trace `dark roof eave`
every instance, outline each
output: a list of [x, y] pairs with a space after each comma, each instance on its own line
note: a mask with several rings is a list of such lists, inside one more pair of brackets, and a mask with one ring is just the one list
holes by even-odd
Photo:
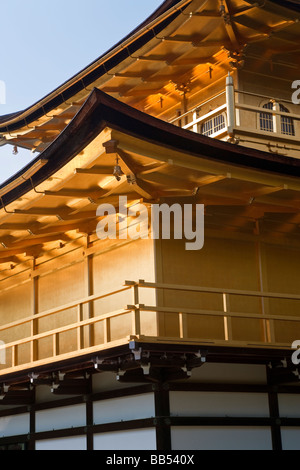
[[[151, 30], [146, 27], [181, 2], [181, 0], [165, 0], [155, 12], [129, 34], [108, 51], [53, 91], [36, 103], [21, 111], [4, 116], [0, 116], [0, 133], [13, 132], [35, 121], [70, 99], [75, 95], [93, 84], [95, 81], [115, 67], [126, 58], [132, 55], [154, 37], [152, 33], [158, 34], [176, 18], [181, 12], [180, 8], [176, 9], [166, 18], [158, 23]], [[268, 0], [269, 2], [293, 11], [300, 11], [300, 4], [294, 3], [297, 0]], [[140, 31], [144, 31], [141, 35], [131, 43], [128, 47], [113, 54], [104, 61], [104, 57], [112, 52]], [[91, 71], [87, 72], [84, 78], [79, 78], [81, 74], [88, 70], [92, 65], [96, 65]], [[255, 0], [249, 0], [250, 3], [255, 3]], [[26, 118], [23, 117], [26, 113]]]
[[36, 187], [52, 175], [75, 157], [84, 148], [106, 127], [113, 129], [150, 143], [162, 146], [166, 149], [180, 151], [191, 156], [205, 158], [213, 162], [233, 165], [240, 168], [253, 169], [273, 174], [295, 177], [300, 177], [300, 160], [294, 158], [277, 155], [217, 140], [189, 131], [180, 128], [137, 110], [115, 99], [101, 91], [94, 89], [80, 110], [71, 122], [49, 147], [27, 166], [0, 186], [0, 190], [21, 176], [36, 162], [41, 159], [48, 160], [46, 164], [33, 175], [31, 179], [26, 181], [2, 196], [2, 205], [7, 205], [31, 190], [32, 186]]
[[287, 9], [294, 10], [300, 12], [300, 4], [299, 0], [270, 0], [271, 2], [276, 4], [282, 7], [289, 8]]

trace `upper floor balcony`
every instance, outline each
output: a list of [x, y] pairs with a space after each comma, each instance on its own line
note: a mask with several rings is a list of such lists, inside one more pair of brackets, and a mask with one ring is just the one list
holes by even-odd
[[300, 120], [299, 105], [292, 101], [278, 96], [260, 94], [253, 91], [242, 90], [235, 87], [233, 78], [229, 75], [226, 81], [225, 89], [211, 96], [190, 109], [186, 109], [170, 121], [174, 125], [217, 139], [277, 154], [299, 158], [300, 154], [299, 136], [300, 132]]

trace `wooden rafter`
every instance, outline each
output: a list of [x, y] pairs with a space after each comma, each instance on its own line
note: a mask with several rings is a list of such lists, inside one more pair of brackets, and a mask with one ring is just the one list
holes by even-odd
[[246, 41], [243, 41], [243, 45], [241, 45], [238, 39], [238, 34], [235, 27], [234, 23], [231, 18], [231, 14], [229, 8], [227, 0], [224, 0], [224, 5], [225, 9], [224, 20], [225, 28], [234, 50], [237, 51], [235, 52], [240, 51], [243, 46], [245, 42]]

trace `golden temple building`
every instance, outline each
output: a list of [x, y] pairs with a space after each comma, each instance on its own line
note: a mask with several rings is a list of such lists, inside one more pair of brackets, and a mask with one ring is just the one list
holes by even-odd
[[[300, 344], [300, 28], [300, 6], [297, 0], [166, 0], [147, 20], [109, 51], [38, 102], [23, 111], [0, 117], [0, 144], [34, 151], [33, 161], [0, 186], [0, 449], [73, 450], [277, 450], [300, 449], [300, 376], [297, 349]], [[169, 208], [170, 236], [151, 236], [152, 208]], [[194, 224], [180, 237], [175, 229], [176, 211], [189, 207]], [[197, 245], [197, 215], [203, 207], [204, 237]], [[115, 224], [115, 238], [104, 234]], [[145, 208], [149, 218], [141, 224], [141, 213]], [[133, 237], [123, 232], [124, 224], [130, 227]]]

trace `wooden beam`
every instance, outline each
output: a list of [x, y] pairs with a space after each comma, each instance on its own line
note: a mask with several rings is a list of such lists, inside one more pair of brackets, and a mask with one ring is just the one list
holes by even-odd
[[[233, 46], [233, 47], [236, 52], [240, 50], [242, 46], [241, 45], [238, 40], [237, 36], [237, 32], [236, 32], [234, 23], [232, 22], [230, 13], [227, 0], [224, 0], [225, 14], [223, 18], [224, 18], [225, 28], [227, 32], [229, 38]], [[243, 42], [246, 43], [245, 39]]]
[[0, 257], [5, 257], [13, 255], [17, 255], [21, 253], [25, 253], [28, 247], [40, 244], [43, 244], [59, 240], [64, 240], [65, 236], [65, 233], [59, 233], [59, 237], [57, 234], [41, 237], [38, 236], [29, 238], [22, 240], [18, 240], [13, 243], [6, 245], [7, 249], [0, 251]]
[[239, 16], [243, 15], [247, 12], [255, 8], [259, 8], [259, 4], [257, 2], [257, 4], [252, 6], [248, 6], [242, 7], [234, 12], [231, 16], [234, 18], [238, 17]]
[[121, 160], [121, 161], [120, 165], [125, 175], [127, 176], [131, 174], [135, 174], [139, 173], [140, 170], [143, 170], [143, 166], [140, 165], [136, 163], [133, 159], [128, 153], [121, 149], [117, 148], [116, 152]]
[[[168, 175], [168, 174], [159, 173], [155, 173], [145, 174], [140, 176], [143, 176], [143, 180], [145, 180], [152, 183], [156, 183], [161, 185], [163, 186], [167, 186], [171, 189], [182, 189], [191, 190], [197, 186], [197, 182], [193, 181], [189, 181], [188, 179], [184, 179]], [[141, 175], [137, 175], [138, 177]]]
[[264, 186], [263, 188], [257, 189], [254, 190], [243, 194], [244, 197], [250, 197], [248, 198], [254, 197], [254, 198], [270, 194], [281, 191], [284, 191], [286, 188], [284, 186], [274, 187]]
[[200, 57], [182, 58], [182, 55], [181, 55], [170, 62], [170, 65], [176, 65], [180, 66], [191, 65], [203, 65], [207, 64], [212, 65], [217, 62], [217, 61], [218, 60], [211, 56]]
[[46, 196], [57, 197], [73, 198], [94, 200], [99, 198], [106, 194], [106, 190], [99, 188], [99, 190], [87, 190], [67, 189], [63, 189], [56, 191], [51, 191], [47, 190], [42, 193]]
[[134, 183], [134, 188], [136, 192], [144, 198], [147, 199], [151, 200], [154, 199], [154, 192], [155, 192], [151, 186], [138, 178], [136, 178]]
[[47, 216], [62, 217], [66, 215], [67, 213], [71, 212], [71, 209], [67, 206], [63, 207], [53, 208], [42, 207], [44, 208], [33, 208], [35, 207], [28, 209], [15, 209], [13, 213], [17, 215], [34, 215]]
[[76, 168], [74, 171], [75, 174], [79, 174], [98, 175], [112, 175], [113, 173], [113, 166], [111, 167], [102, 167], [82, 168]]
[[211, 18], [220, 20], [221, 18], [219, 12], [217, 12], [213, 10], [203, 10], [205, 11], [198, 12], [194, 12], [192, 13], [192, 17], [197, 16], [195, 17]]
[[38, 229], [41, 225], [40, 223], [34, 222], [33, 224], [29, 223], [6, 223], [0, 224], [0, 230], [19, 231], [33, 232]]

